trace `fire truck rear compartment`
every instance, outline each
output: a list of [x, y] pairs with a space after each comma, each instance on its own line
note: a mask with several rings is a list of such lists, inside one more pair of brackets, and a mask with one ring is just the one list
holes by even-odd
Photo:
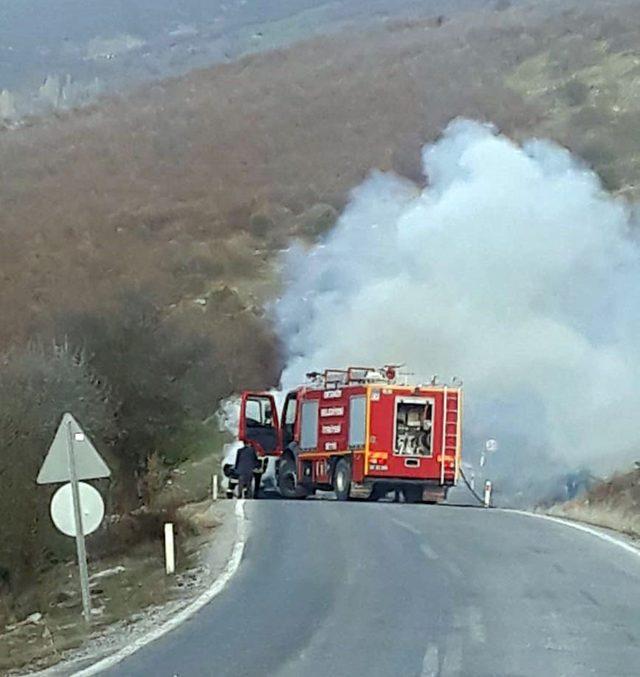
[[[432, 457], [432, 435], [434, 402], [428, 398], [406, 397], [397, 397], [396, 404], [394, 446], [394, 454], [399, 456], [416, 457]], [[417, 465], [417, 460], [407, 458], [406, 462], [407, 466]]]

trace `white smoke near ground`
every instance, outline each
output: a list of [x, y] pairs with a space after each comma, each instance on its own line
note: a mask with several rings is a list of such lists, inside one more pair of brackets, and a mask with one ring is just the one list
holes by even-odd
[[562, 147], [535, 139], [519, 146], [486, 125], [460, 119], [452, 123], [438, 142], [423, 149], [423, 163], [427, 186], [423, 188], [393, 174], [375, 172], [355, 190], [335, 228], [317, 247], [290, 249], [285, 262], [285, 293], [275, 306], [277, 328], [289, 353], [281, 383], [284, 390], [302, 383], [307, 370], [365, 364], [406, 363], [418, 378], [459, 376], [465, 381], [465, 450], [474, 456], [487, 438], [497, 438], [501, 446], [495, 460], [517, 486], [532, 478], [585, 466], [603, 474], [640, 456], [640, 250], [632, 237], [630, 209], [604, 191], [597, 176]]

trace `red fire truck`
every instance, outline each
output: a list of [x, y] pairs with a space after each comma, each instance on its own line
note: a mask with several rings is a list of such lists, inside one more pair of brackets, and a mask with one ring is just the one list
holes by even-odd
[[407, 502], [438, 502], [445, 499], [448, 489], [456, 484], [460, 469], [462, 391], [459, 383], [437, 385], [435, 379], [428, 385], [400, 384], [396, 368], [387, 366], [381, 369], [356, 367], [308, 374], [309, 384], [297, 388], [286, 394], [280, 417], [277, 412], [275, 397], [267, 392], [245, 392], [242, 396], [239, 429], [239, 440], [255, 447], [260, 457], [274, 457], [277, 487], [284, 498], [302, 498], [321, 490], [333, 490], [339, 500], [360, 497], [376, 500], [393, 491], [401, 491]]

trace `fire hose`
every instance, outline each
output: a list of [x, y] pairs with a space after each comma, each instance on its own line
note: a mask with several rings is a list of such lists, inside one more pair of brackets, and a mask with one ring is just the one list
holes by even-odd
[[[459, 470], [461, 476], [465, 484], [475, 499], [483, 506], [485, 506], [485, 502], [483, 498], [478, 494], [467, 479], [461, 466]], [[487, 507], [492, 507], [491, 505]]]

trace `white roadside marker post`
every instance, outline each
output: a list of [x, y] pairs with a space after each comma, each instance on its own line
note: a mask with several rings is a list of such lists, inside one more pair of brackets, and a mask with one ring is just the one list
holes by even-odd
[[[72, 492], [76, 542], [83, 611], [83, 617], [88, 625], [91, 619], [91, 606], [86, 548], [84, 532], [82, 521], [82, 515], [74, 449], [73, 445], [74, 441], [74, 433], [72, 429], [72, 422], [68, 420], [67, 425], [68, 463], [69, 463], [69, 476]], [[76, 432], [75, 435], [81, 435], [80, 441], [84, 441], [84, 434]]]
[[165, 523], [164, 528], [165, 550], [165, 566], [166, 574], [170, 575], [175, 573], [175, 557], [174, 534], [174, 527], [173, 523]]
[[218, 475], [214, 473], [212, 481], [212, 498], [213, 502], [218, 500]]
[[490, 480], [486, 480], [484, 487], [484, 507], [489, 509], [491, 501], [492, 485]]

